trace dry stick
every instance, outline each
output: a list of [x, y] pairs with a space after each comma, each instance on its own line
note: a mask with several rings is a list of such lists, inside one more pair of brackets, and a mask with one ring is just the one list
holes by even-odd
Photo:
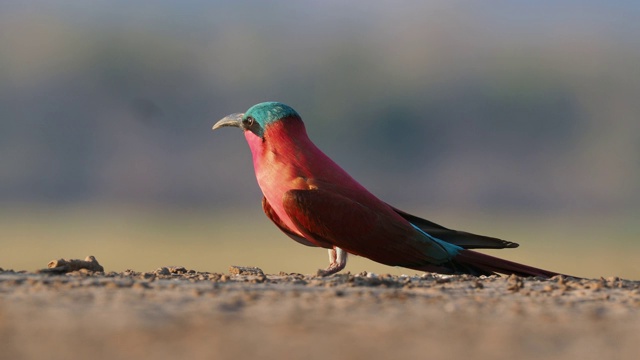
[[89, 256], [84, 259], [86, 260], [73, 259], [69, 260], [65, 259], [54, 260], [48, 263], [48, 268], [37, 271], [41, 273], [46, 273], [61, 274], [79, 270], [84, 269], [91, 271], [104, 272], [104, 268], [100, 265], [94, 256]]

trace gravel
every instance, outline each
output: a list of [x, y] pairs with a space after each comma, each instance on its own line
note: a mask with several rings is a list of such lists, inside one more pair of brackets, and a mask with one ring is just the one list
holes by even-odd
[[336, 358], [361, 359], [420, 358], [443, 359], [637, 359], [640, 336], [640, 282], [616, 278], [577, 279], [558, 276], [548, 280], [535, 278], [503, 277], [444, 276], [428, 274], [394, 276], [369, 273], [335, 275], [327, 277], [289, 273], [265, 274], [259, 268], [232, 266], [227, 274], [202, 272], [178, 266], [166, 266], [150, 272], [95, 272], [84, 269], [61, 275], [0, 270], [0, 359], [47, 359], [183, 359], [317, 359]]

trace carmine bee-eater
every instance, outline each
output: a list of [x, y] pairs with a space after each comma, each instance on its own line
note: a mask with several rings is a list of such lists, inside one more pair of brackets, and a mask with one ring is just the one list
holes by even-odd
[[230, 126], [242, 129], [252, 154], [256, 178], [263, 193], [262, 206], [265, 213], [285, 234], [303, 245], [326, 248], [329, 252], [330, 262], [328, 269], [318, 271], [318, 275], [326, 276], [341, 271], [346, 265], [348, 253], [358, 255], [383, 264], [445, 274], [491, 275], [497, 273], [547, 277], [558, 275], [553, 272], [501, 259], [469, 250], [479, 248], [490, 249], [515, 248], [519, 244], [495, 238], [450, 229], [400, 210], [377, 198], [355, 180], [310, 141], [300, 115], [289, 106], [276, 102], [265, 102], [253, 106], [244, 113], [232, 114], [215, 123], [213, 130]]

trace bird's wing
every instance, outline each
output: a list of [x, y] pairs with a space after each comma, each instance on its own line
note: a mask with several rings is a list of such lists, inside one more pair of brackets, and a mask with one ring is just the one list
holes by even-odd
[[434, 237], [439, 239], [461, 247], [465, 249], [488, 249], [517, 248], [519, 244], [501, 239], [474, 234], [466, 232], [449, 229], [425, 219], [415, 216], [395, 208], [390, 207], [397, 213], [405, 219], [425, 232]]
[[[317, 245], [300, 236], [287, 227], [285, 223], [281, 221], [279, 217], [273, 209], [266, 198], [267, 197], [263, 197], [262, 202], [262, 206], [263, 210], [268, 218], [282, 231], [288, 236], [300, 244], [308, 246], [317, 247]], [[331, 249], [331, 246], [327, 247]]]
[[452, 255], [441, 243], [421, 233], [380, 201], [380, 209], [373, 209], [338, 193], [320, 189], [311, 190], [291, 190], [284, 194], [283, 199], [284, 209], [299, 230], [308, 238], [339, 247], [350, 253], [363, 256], [375, 261], [389, 265], [408, 267], [427, 263], [440, 264], [448, 262]]

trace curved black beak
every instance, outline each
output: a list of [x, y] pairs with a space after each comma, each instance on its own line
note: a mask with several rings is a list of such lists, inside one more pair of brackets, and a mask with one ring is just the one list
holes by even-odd
[[229, 115], [218, 121], [213, 125], [212, 130], [216, 130], [222, 127], [235, 127], [242, 128], [242, 119], [244, 115], [244, 113], [235, 113]]

